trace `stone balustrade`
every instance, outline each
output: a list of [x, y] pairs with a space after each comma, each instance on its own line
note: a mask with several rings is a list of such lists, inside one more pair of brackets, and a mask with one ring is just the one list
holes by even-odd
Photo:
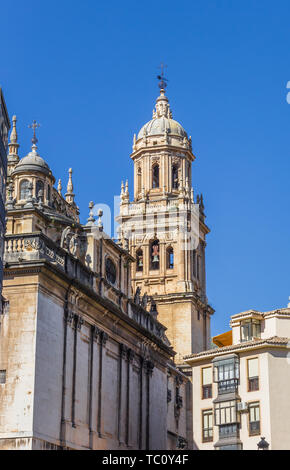
[[29, 261], [34, 261], [45, 260], [50, 262], [58, 268], [65, 272], [70, 277], [77, 278], [88, 287], [93, 287], [93, 272], [88, 269], [77, 259], [61, 247], [59, 247], [50, 239], [40, 232], [35, 233], [6, 235], [5, 242], [4, 263], [19, 263]]
[[129, 302], [128, 315], [141, 326], [148, 330], [148, 331], [162, 340], [165, 344], [169, 345], [169, 342], [165, 335], [166, 327], [159, 322], [153, 315], [144, 308], [142, 306], [134, 304], [133, 302]]
[[[5, 240], [5, 244], [4, 263], [21, 265], [22, 263], [45, 260], [51, 263], [66, 274], [71, 278], [76, 278], [80, 282], [91, 289], [95, 289], [94, 273], [83, 265], [79, 260], [62, 248], [57, 246], [53, 241], [40, 232], [35, 233], [6, 235]], [[146, 309], [130, 300], [128, 306], [128, 316], [141, 326], [147, 330], [168, 345], [168, 341], [165, 335], [166, 328], [153, 317]]]

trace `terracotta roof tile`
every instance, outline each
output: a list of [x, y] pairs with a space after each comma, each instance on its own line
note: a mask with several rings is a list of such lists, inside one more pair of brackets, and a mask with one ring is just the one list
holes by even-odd
[[249, 348], [252, 346], [275, 345], [279, 345], [284, 346], [290, 343], [290, 338], [274, 336], [269, 338], [263, 339], [257, 339], [228, 346], [220, 347], [208, 350], [203, 351], [199, 353], [188, 355], [184, 357], [185, 360], [190, 359], [195, 359], [200, 358], [204, 356], [215, 355], [221, 355], [226, 352], [236, 350]]

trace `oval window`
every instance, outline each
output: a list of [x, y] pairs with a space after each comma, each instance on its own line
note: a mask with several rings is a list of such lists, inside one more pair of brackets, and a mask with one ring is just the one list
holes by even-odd
[[116, 269], [115, 265], [111, 259], [107, 257], [106, 262], [106, 275], [107, 279], [111, 284], [115, 284], [116, 280]]

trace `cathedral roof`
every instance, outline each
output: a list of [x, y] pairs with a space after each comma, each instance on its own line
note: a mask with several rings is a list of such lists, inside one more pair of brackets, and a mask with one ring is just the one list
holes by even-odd
[[170, 108], [168, 99], [165, 95], [164, 89], [160, 89], [160, 95], [156, 101], [156, 108], [153, 112], [153, 119], [146, 123], [141, 129], [138, 134], [137, 139], [143, 138], [146, 134], [147, 136], [154, 135], [162, 135], [165, 133], [182, 137], [187, 137], [187, 133], [181, 125], [181, 124], [176, 121], [172, 119], [172, 114]]
[[13, 172], [13, 174], [29, 171], [37, 171], [48, 175], [51, 171], [48, 165], [45, 161], [37, 152], [37, 148], [35, 144], [32, 147], [32, 151], [28, 153], [28, 155], [21, 159], [15, 168]]

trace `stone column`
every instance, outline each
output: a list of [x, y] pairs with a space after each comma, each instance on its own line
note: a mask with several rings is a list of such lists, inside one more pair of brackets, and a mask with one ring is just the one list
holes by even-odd
[[130, 445], [130, 430], [129, 426], [130, 422], [130, 364], [132, 364], [134, 357], [134, 351], [130, 349], [128, 349], [127, 354], [127, 390], [126, 411], [126, 430], [125, 439], [127, 447]]
[[117, 430], [119, 445], [123, 444], [122, 443], [121, 438], [121, 427], [123, 421], [122, 412], [122, 397], [123, 375], [123, 359], [127, 358], [128, 347], [123, 344], [119, 344], [119, 359], [118, 380], [118, 415]]
[[76, 428], [75, 419], [75, 413], [76, 393], [76, 384], [77, 362], [77, 346], [78, 332], [81, 328], [82, 323], [83, 325], [83, 320], [79, 315], [75, 314], [73, 320], [74, 335], [73, 354], [73, 361], [72, 382], [72, 401], [71, 418], [72, 426]]
[[146, 360], [145, 363], [146, 383], [146, 450], [150, 450], [150, 397], [150, 379], [152, 375], [154, 367], [154, 365], [150, 360]]
[[105, 347], [106, 342], [108, 338], [108, 334], [100, 330], [98, 331], [99, 347], [99, 374], [98, 395], [98, 403], [97, 424], [97, 429], [98, 435], [101, 439], [103, 437], [102, 432], [102, 387], [103, 365], [103, 350]]

